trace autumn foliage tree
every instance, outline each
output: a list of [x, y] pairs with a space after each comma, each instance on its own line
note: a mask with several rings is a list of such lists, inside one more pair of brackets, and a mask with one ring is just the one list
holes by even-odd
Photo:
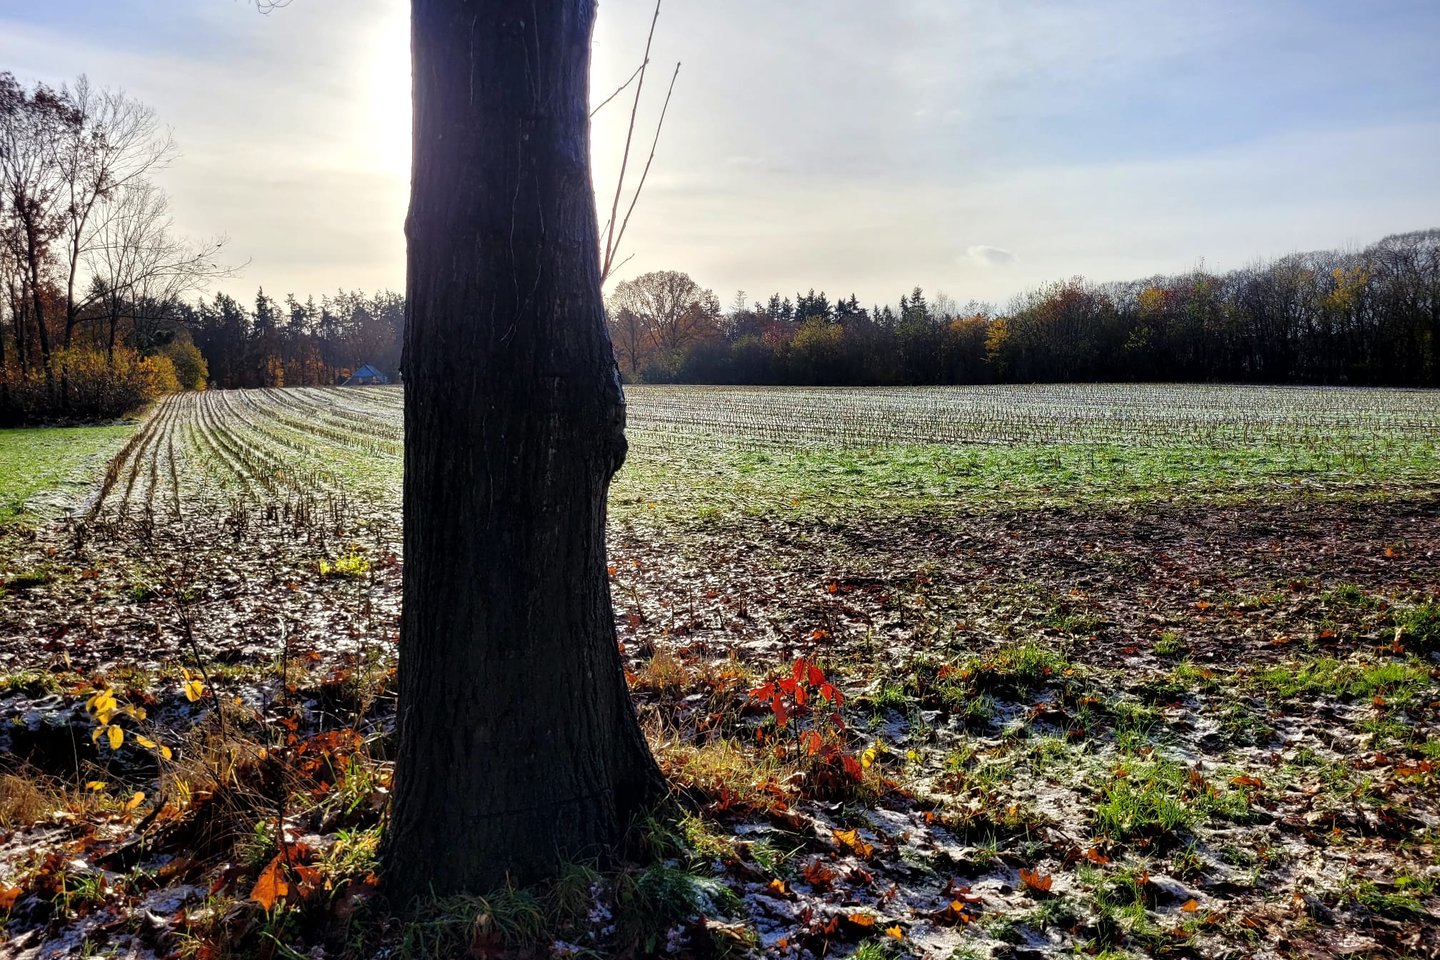
[[669, 270], [646, 273], [617, 285], [608, 303], [611, 334], [623, 371], [633, 376], [655, 360], [673, 359], [687, 349], [717, 337], [720, 332], [720, 305], [714, 293], [701, 287], [684, 272]]

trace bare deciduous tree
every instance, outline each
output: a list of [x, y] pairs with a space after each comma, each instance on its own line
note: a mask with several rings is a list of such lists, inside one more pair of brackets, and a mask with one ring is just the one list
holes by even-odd
[[[64, 347], [70, 346], [87, 299], [76, 295], [81, 268], [97, 242], [103, 240], [97, 226], [107, 206], [124, 203], [135, 195], [131, 188], [149, 182], [149, 177], [169, 164], [176, 154], [172, 136], [160, 127], [153, 109], [117, 90], [95, 89], [83, 74], [71, 88], [61, 88], [60, 95], [74, 111], [75, 122], [66, 128], [63, 136], [49, 144], [54, 174], [58, 180], [59, 210], [64, 237], [65, 305]], [[146, 193], [158, 193], [152, 186]]]
[[92, 280], [86, 303], [97, 308], [95, 318], [103, 324], [107, 355], [113, 356], [121, 319], [129, 309], [133, 321], [159, 319], [145, 314], [145, 308], [169, 310], [186, 295], [202, 289], [212, 281], [234, 275], [237, 268], [220, 263], [216, 258], [226, 241], [222, 236], [199, 242], [183, 240], [174, 234], [167, 196], [148, 180], [133, 180], [119, 189], [105, 208], [83, 253]]

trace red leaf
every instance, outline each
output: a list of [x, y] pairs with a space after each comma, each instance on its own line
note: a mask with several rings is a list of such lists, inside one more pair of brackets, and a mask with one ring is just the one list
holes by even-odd
[[1018, 873], [1024, 886], [1034, 891], [1048, 893], [1053, 885], [1053, 875], [1042, 874], [1038, 869], [1034, 870], [1021, 868]]
[[778, 725], [783, 726], [788, 724], [789, 714], [778, 694], [772, 698], [771, 705], [772, 711]]
[[819, 860], [813, 860], [802, 869], [802, 876], [806, 882], [813, 887], [820, 888], [825, 888], [837, 877], [836, 872]]
[[808, 667], [808, 678], [810, 685], [818, 687], [825, 683], [825, 676], [822, 670], [811, 663]]

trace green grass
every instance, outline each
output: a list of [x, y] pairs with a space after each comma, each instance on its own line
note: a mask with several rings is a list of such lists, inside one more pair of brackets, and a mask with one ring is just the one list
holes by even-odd
[[1396, 625], [1400, 628], [1402, 641], [1417, 652], [1427, 654], [1440, 649], [1440, 602], [1428, 602], [1396, 612], [1394, 618]]
[[1324, 657], [1259, 670], [1251, 677], [1254, 684], [1282, 699], [1322, 695], [1344, 700], [1360, 700], [1382, 696], [1393, 705], [1400, 706], [1412, 701], [1431, 683], [1431, 670], [1420, 661], [1372, 663], [1357, 663]]
[[56, 512], [60, 502], [73, 498], [102, 474], [104, 462], [119, 449], [134, 429], [134, 423], [100, 427], [0, 429], [0, 525], [21, 522]]
[[1174, 841], [1178, 834], [1213, 819], [1244, 821], [1249, 811], [1243, 793], [1210, 782], [1182, 764], [1167, 760], [1130, 764], [1112, 771], [1110, 779], [1101, 786], [1092, 819], [1092, 829], [1095, 835], [1125, 842], [1140, 840], [1146, 843]]
[[858, 509], [874, 515], [911, 515], [964, 504], [1063, 505], [1194, 497], [1252, 496], [1285, 492], [1300, 483], [1336, 488], [1432, 483], [1440, 470], [1440, 447], [1399, 442], [1378, 445], [1371, 457], [1359, 458], [1342, 450], [1273, 441], [1259, 447], [1127, 446], [1088, 443], [991, 445], [897, 445], [858, 449], [841, 446], [813, 446], [785, 449], [753, 446], [733, 439], [699, 438], [631, 428], [631, 456], [612, 486], [611, 515], [671, 520], [778, 514], [805, 517], [852, 515]]

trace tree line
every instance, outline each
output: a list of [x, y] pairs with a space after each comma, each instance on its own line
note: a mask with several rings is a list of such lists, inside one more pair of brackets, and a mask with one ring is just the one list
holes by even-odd
[[960, 306], [942, 293], [930, 299], [918, 286], [893, 305], [863, 307], [854, 295], [832, 301], [822, 290], [748, 303], [742, 291], [728, 310], [685, 274], [673, 270], [646, 274], [618, 284], [608, 300], [609, 327], [623, 375], [632, 382], [835, 385], [901, 385], [1055, 381], [1195, 381], [1440, 386], [1440, 229], [1391, 235], [1360, 251], [1296, 254], [1219, 275], [1200, 268], [1182, 275], [1098, 284], [1079, 277], [1049, 284], [1017, 296], [1004, 310], [974, 301]]
[[368, 295], [358, 291], [340, 291], [319, 301], [309, 296], [302, 302], [292, 294], [277, 302], [261, 288], [252, 309], [224, 292], [193, 305], [182, 305], [176, 315], [206, 360], [210, 384], [221, 388], [323, 385], [337, 383], [362, 365], [371, 364], [393, 379], [398, 375], [405, 320], [404, 296], [387, 290]]

